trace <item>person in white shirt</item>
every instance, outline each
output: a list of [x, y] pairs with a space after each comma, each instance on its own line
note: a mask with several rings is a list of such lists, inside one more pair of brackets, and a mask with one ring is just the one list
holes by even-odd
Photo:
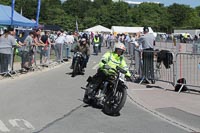
[[66, 42], [67, 40], [66, 47], [66, 57], [67, 59], [71, 58], [71, 53], [70, 55], [71, 51], [70, 53], [73, 43], [74, 43], [74, 36], [70, 34], [72, 33], [70, 31], [67, 36], [66, 34]]
[[63, 46], [65, 42], [67, 42], [65, 37], [63, 33], [65, 31], [58, 31], [57, 34], [57, 38], [55, 40], [55, 48], [56, 60], [58, 63], [63, 62], [63, 57], [62, 59], [63, 56], [62, 55], [63, 51], [62, 53], [63, 49]]

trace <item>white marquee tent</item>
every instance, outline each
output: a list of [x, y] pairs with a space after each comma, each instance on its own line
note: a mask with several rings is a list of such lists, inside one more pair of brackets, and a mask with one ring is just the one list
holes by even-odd
[[[112, 28], [111, 29], [113, 33], [121, 33], [119, 34], [124, 33], [134, 33], [143, 32], [143, 27], [131, 27], [117, 26], [112, 26]], [[147, 27], [149, 28], [149, 33], [154, 33], [151, 27]]]
[[113, 31], [103, 26], [99, 25], [96, 26], [92, 27], [88, 29], [83, 30], [89, 32], [103, 32], [110, 33]]

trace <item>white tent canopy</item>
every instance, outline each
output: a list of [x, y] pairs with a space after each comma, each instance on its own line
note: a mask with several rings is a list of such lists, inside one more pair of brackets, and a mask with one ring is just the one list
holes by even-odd
[[99, 25], [96, 26], [92, 27], [88, 29], [83, 30], [89, 32], [104, 32], [109, 33], [113, 31], [103, 26]]
[[[143, 27], [131, 27], [117, 26], [112, 26], [111, 30], [112, 30], [113, 33], [134, 33], [143, 32]], [[147, 27], [149, 28], [149, 33], [154, 33], [151, 27]]]

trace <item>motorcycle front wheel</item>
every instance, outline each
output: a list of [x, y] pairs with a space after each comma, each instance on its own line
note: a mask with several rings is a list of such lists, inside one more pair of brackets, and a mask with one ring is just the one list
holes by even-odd
[[123, 107], [126, 101], [127, 95], [127, 89], [125, 87], [122, 87], [118, 88], [115, 96], [110, 96], [106, 97], [105, 103], [104, 104], [103, 111], [105, 114], [112, 115], [118, 114]]
[[75, 77], [78, 72], [78, 63], [79, 62], [75, 61], [72, 73], [73, 78], [74, 77], [74, 75]]
[[93, 89], [91, 86], [94, 85], [90, 82], [86, 85], [86, 89], [84, 95], [83, 102], [87, 104], [91, 104], [93, 100], [92, 99], [93, 96], [92, 95], [94, 90]]

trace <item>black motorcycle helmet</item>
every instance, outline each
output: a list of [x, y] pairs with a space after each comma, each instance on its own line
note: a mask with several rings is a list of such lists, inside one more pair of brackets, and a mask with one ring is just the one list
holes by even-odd
[[149, 28], [146, 26], [143, 27], [143, 32], [149, 32]]
[[87, 34], [85, 33], [83, 33], [82, 38], [88, 39], [87, 38]]

